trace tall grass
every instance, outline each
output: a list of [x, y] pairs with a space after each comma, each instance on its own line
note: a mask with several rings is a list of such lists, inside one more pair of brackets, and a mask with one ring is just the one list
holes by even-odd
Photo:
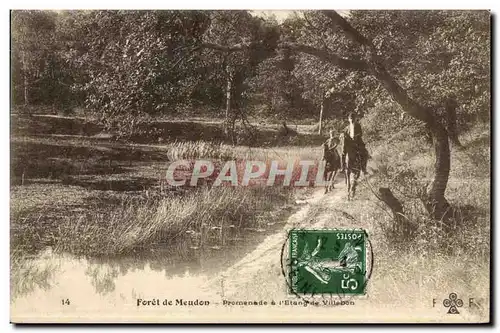
[[285, 188], [243, 188], [222, 187], [218, 188], [202, 188], [191, 192], [181, 197], [167, 197], [157, 200], [142, 201], [138, 200], [123, 200], [121, 204], [111, 208], [109, 212], [100, 213], [88, 212], [80, 217], [68, 218], [61, 223], [58, 229], [56, 250], [88, 255], [118, 255], [161, 244], [177, 249], [178, 255], [187, 255], [190, 251], [208, 246], [221, 246], [236, 233], [244, 228], [260, 228], [259, 220], [263, 214], [287, 202], [291, 196], [291, 192]]
[[231, 146], [221, 143], [217, 143], [201, 141], [196, 141], [194, 142], [175, 142], [169, 145], [169, 147], [167, 155], [170, 160], [193, 159], [198, 158], [211, 158], [223, 160], [229, 160], [234, 158], [233, 150]]
[[[489, 141], [490, 133], [482, 124], [477, 124], [472, 130], [461, 135], [460, 139], [464, 149], [453, 149], [451, 153], [451, 170], [446, 195], [453, 213], [450, 219], [438, 221], [430, 219], [421, 201], [422, 190], [432, 180], [434, 163], [433, 150], [422, 141], [417, 147], [408, 146], [408, 141], [392, 143], [391, 148], [380, 146], [378, 158], [381, 166], [380, 171], [373, 180], [373, 186], [387, 186], [394, 190], [395, 195], [403, 202], [405, 215], [412, 227], [411, 233], [404, 232], [395, 225], [395, 220], [381, 209], [373, 209], [372, 222], [381, 233], [375, 237], [378, 248], [379, 281], [375, 282], [381, 298], [388, 294], [395, 298], [400, 298], [402, 304], [416, 304], [427, 302], [430, 297], [443, 297], [451, 292], [481, 300], [482, 304], [475, 310], [480, 318], [487, 318], [488, 312], [490, 257], [491, 250], [490, 237], [490, 187], [491, 181], [489, 169], [490, 153]], [[383, 291], [384, 285], [391, 285], [391, 292]], [[408, 288], [419, 292], [409, 292]]]
[[[442, 300], [454, 291], [464, 298], [468, 312], [474, 315], [477, 320], [486, 320], [488, 316], [490, 263], [490, 187], [491, 181], [489, 169], [490, 153], [489, 141], [490, 131], [479, 124], [460, 137], [464, 149], [451, 151], [451, 170], [446, 196], [453, 209], [453, 217], [445, 221], [438, 221], [430, 219], [420, 197], [427, 183], [432, 180], [434, 165], [433, 149], [423, 140], [395, 139], [389, 142], [380, 141], [375, 144], [368, 143], [373, 157], [372, 164], [376, 164], [374, 174], [368, 179], [360, 181], [358, 195], [354, 201], [344, 202], [336, 207], [356, 220], [344, 223], [350, 227], [359, 226], [367, 229], [373, 246], [375, 266], [368, 288], [371, 301], [386, 304], [397, 305], [408, 308], [419, 307], [432, 308], [432, 299]], [[396, 222], [388, 208], [375, 197], [378, 187], [389, 187], [404, 206], [404, 213], [412, 228], [403, 228]], [[317, 211], [312, 211], [306, 219], [320, 220], [332, 214], [331, 209], [316, 218]], [[468, 297], [474, 298], [480, 304], [476, 307], [468, 308]], [[337, 226], [342, 220], [342, 216], [337, 216]]]
[[[198, 188], [173, 189], [161, 176], [150, 181], [150, 177], [136, 181], [130, 173], [131, 183], [140, 182], [145, 190], [123, 190], [86, 192], [85, 187], [98, 177], [93, 175], [73, 184], [84, 186], [80, 192], [76, 186], [68, 187], [69, 182], [47, 188], [41, 185], [27, 187], [22, 193], [30, 196], [30, 201], [13, 197], [12, 206], [16, 208], [11, 217], [11, 243], [22, 247], [28, 252], [35, 252], [48, 245], [57, 250], [85, 254], [117, 254], [129, 252], [140, 247], [147, 247], [149, 243], [181, 244], [185, 240], [196, 238], [192, 247], [199, 247], [199, 242], [205, 244], [205, 232], [212, 233], [221, 228], [212, 221], [232, 225], [231, 230], [237, 230], [236, 224], [251, 227], [267, 211], [272, 211], [285, 202], [291, 194], [290, 188], [262, 188], [262, 184], [248, 188], [234, 188], [230, 186], [210, 189], [211, 181], [215, 179], [226, 159], [237, 161], [238, 179], [241, 183], [246, 159], [266, 162], [267, 171], [263, 178], [268, 174], [271, 160], [280, 161], [280, 169], [284, 168], [289, 160], [294, 160], [295, 166], [300, 159], [317, 160], [321, 155], [320, 149], [292, 147], [268, 148], [233, 147], [224, 144], [201, 141], [168, 143], [165, 147], [169, 160], [186, 159], [192, 161], [198, 158], [211, 159], [216, 167], [213, 177], [200, 180]], [[102, 188], [114, 188], [115, 167], [118, 162], [109, 168], [99, 169], [99, 184], [103, 183]], [[58, 200], [48, 206], [45, 192]], [[78, 216], [73, 213], [74, 206], [82, 206]], [[133, 171], [141, 171], [146, 167], [140, 163]], [[298, 178], [298, 168], [294, 169], [293, 181]], [[121, 155], [127, 152], [128, 146], [119, 151]], [[284, 178], [278, 175], [276, 185]], [[73, 168], [74, 174], [79, 175], [78, 168]], [[87, 197], [93, 198], [87, 207]], [[69, 197], [60, 195], [69, 191]], [[104, 186], [107, 182], [111, 183], [109, 187]], [[29, 244], [37, 244], [32, 249]], [[27, 206], [28, 201], [35, 204]]]
[[[391, 145], [392, 150], [383, 145], [377, 148], [377, 159], [379, 163], [378, 173], [373, 182], [374, 187], [382, 186], [391, 188], [404, 204], [405, 215], [416, 230], [414, 243], [423, 245], [414, 251], [443, 251], [451, 254], [453, 248], [462, 248], [474, 255], [481, 253], [489, 253], [489, 235], [490, 185], [491, 181], [489, 167], [490, 154], [488, 145], [490, 132], [484, 130], [482, 125], [477, 125], [472, 130], [462, 135], [463, 149], [451, 151], [451, 167], [446, 196], [451, 205], [453, 211], [452, 218], [445, 221], [434, 221], [428, 218], [427, 213], [421, 202], [423, 193], [434, 175], [434, 158], [432, 151], [416, 147], [411, 149], [407, 147], [407, 142], [398, 142]], [[383, 233], [390, 239], [400, 239], [404, 241], [407, 235], [399, 234], [393, 234], [391, 227], [387, 226]]]

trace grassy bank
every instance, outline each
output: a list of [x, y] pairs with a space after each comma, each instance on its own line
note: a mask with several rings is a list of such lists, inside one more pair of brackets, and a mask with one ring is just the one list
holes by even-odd
[[[129, 168], [128, 173], [92, 175], [62, 175], [62, 179], [28, 178], [24, 185], [14, 185], [11, 189], [11, 249], [33, 254], [48, 246], [55, 250], [87, 255], [118, 255], [158, 245], [167, 246], [185, 245], [184, 252], [190, 248], [200, 248], [207, 244], [211, 246], [221, 246], [245, 228], [259, 229], [263, 227], [260, 222], [266, 215], [286, 205], [294, 194], [289, 187], [216, 187], [202, 186], [194, 188], [175, 188], [168, 186], [161, 174], [166, 167], [149, 163], [138, 163]], [[132, 186], [139, 178], [141, 186]]]
[[[436, 298], [440, 303], [452, 291], [464, 298], [465, 306], [469, 308], [468, 299], [473, 297], [477, 303], [469, 311], [487, 319], [488, 311], [491, 245], [490, 240], [490, 188], [491, 184], [490, 165], [490, 127], [486, 124], [479, 124], [459, 137], [464, 149], [454, 149], [451, 153], [451, 171], [446, 196], [454, 211], [454, 217], [446, 221], [437, 221], [430, 219], [420, 199], [420, 190], [432, 179], [434, 166], [433, 148], [420, 136], [413, 132], [400, 133], [401, 137], [390, 141], [367, 142], [372, 158], [371, 165], [375, 167], [373, 175], [367, 180], [361, 179], [356, 200], [343, 203], [341, 209], [369, 230], [369, 235], [373, 245], [375, 270], [370, 282], [368, 292], [372, 301], [377, 300], [381, 305], [396, 302], [401, 306], [410, 308], [415, 306], [432, 307], [432, 299]], [[376, 196], [379, 187], [389, 187], [403, 204], [409, 227], [404, 227], [396, 222], [387, 207]]]
[[165, 173], [169, 160], [203, 158], [221, 161], [234, 158], [263, 160], [312, 156], [311, 149], [289, 147], [278, 149], [281, 153], [263, 148], [233, 147], [223, 144], [204, 141], [141, 145], [112, 142], [108, 140], [92, 141], [87, 137], [37, 138], [29, 137], [12, 137], [13, 157], [12, 161], [10, 229], [11, 263], [11, 299], [36, 287], [44, 288], [48, 274], [52, 274], [53, 268], [36, 266], [29, 258], [37, 257], [41, 251], [63, 252], [85, 257], [143, 256], [158, 251], [176, 260], [194, 260], [203, 254], [230, 251], [232, 245], [241, 243], [250, 234], [261, 234], [272, 228], [272, 224], [284, 221], [291, 210], [291, 200], [294, 196], [294, 191], [286, 187], [221, 187], [173, 188], [166, 185]]
[[[165, 128], [181, 130], [182, 134], [191, 136], [189, 141], [171, 140], [160, 144], [154, 141], [142, 144], [118, 141], [101, 133], [99, 129], [79, 118], [47, 116], [12, 119], [13, 135], [11, 139], [11, 248], [21, 253], [34, 254], [48, 246], [55, 250], [87, 255], [118, 255], [157, 245], [177, 247], [185, 246], [179, 253], [188, 253], [207, 244], [218, 247], [246, 228], [261, 229], [260, 220], [267, 214], [286, 205], [293, 193], [287, 188], [189, 188], [177, 189], [166, 184], [165, 175], [170, 160], [204, 158], [216, 161], [235, 160], [286, 161], [290, 159], [318, 159], [321, 153], [319, 148], [290, 146], [253, 148], [248, 146], [232, 146], [215, 140], [213, 126], [220, 127], [218, 123], [164, 123]], [[193, 130], [206, 140], [194, 141]], [[211, 240], [217, 236], [219, 241]]]
[[148, 198], [144, 201], [130, 198], [122, 200], [105, 212], [97, 212], [89, 211], [78, 217], [69, 217], [60, 223], [53, 237], [58, 240], [55, 244], [55, 251], [66, 251], [77, 254], [114, 256], [153, 248], [157, 246], [175, 247], [178, 256], [188, 256], [198, 249], [219, 248], [234, 241], [240, 237], [244, 229], [261, 229], [266, 227], [266, 214], [286, 204], [290, 198], [291, 192], [277, 188], [238, 188], [223, 187], [219, 188], [201, 188], [177, 197]]

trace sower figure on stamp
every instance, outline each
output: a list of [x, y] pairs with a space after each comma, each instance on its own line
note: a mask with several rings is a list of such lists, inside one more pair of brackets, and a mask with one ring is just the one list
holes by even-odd
[[[354, 142], [358, 156], [363, 161], [362, 166], [362, 172], [367, 175], [366, 166], [369, 155], [367, 150], [365, 144], [362, 139], [362, 129], [360, 124], [357, 119], [356, 114], [351, 112], [348, 116], [349, 125], [344, 130], [345, 134], [349, 136]], [[342, 147], [341, 164], [341, 171], [344, 172], [345, 170], [345, 160], [347, 152], [344, 144]]]

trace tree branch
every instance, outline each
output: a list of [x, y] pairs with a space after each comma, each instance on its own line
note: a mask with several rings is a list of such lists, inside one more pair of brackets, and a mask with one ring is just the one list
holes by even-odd
[[277, 47], [284, 48], [288, 48], [292, 50], [309, 54], [317, 57], [322, 60], [345, 69], [349, 69], [359, 71], [369, 71], [369, 66], [365, 61], [359, 60], [355, 60], [343, 58], [337, 55], [326, 50], [322, 50], [306, 45], [302, 44], [290, 43], [283, 43]]
[[332, 23], [340, 27], [349, 39], [361, 45], [365, 52], [366, 60], [373, 75], [379, 80], [396, 102], [398, 102], [407, 113], [417, 119], [431, 125], [432, 128], [435, 124], [435, 120], [430, 111], [412, 99], [391, 74], [387, 71], [382, 58], [378, 55], [377, 50], [373, 43], [354, 28], [351, 24], [335, 11], [331, 10], [326, 10], [321, 12], [332, 21]]
[[[277, 46], [279, 48], [292, 50], [312, 55], [324, 61], [345, 69], [360, 71], [369, 71], [369, 66], [365, 61], [359, 60], [355, 60], [343, 58], [326, 50], [317, 49], [317, 48], [302, 44], [292, 43], [282, 43]], [[201, 44], [201, 47], [227, 52], [236, 52], [260, 46], [256, 43], [241, 43], [230, 46], [226, 46], [207, 42]]]
[[428, 198], [425, 203], [428, 211], [435, 218], [440, 218], [449, 211], [449, 205], [444, 196], [449, 176], [450, 166], [450, 156], [448, 136], [445, 129], [439, 122], [434, 114], [427, 108], [414, 101], [389, 72], [384, 65], [383, 61], [377, 53], [377, 50], [371, 41], [366, 38], [353, 27], [342, 17], [336, 11], [323, 11], [323, 14], [329, 18], [333, 23], [341, 28], [347, 37], [361, 45], [366, 54], [365, 56], [371, 72], [386, 89], [396, 102], [398, 102], [405, 112], [417, 119], [427, 124], [431, 129], [435, 138], [434, 145], [436, 158], [435, 167], [435, 176], [428, 191]]

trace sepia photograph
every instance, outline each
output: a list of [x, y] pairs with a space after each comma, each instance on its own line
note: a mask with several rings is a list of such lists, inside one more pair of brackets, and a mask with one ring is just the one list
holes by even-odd
[[491, 217], [492, 12], [485, 10], [208, 10], [186, 9], [10, 10], [10, 322], [15, 324], [38, 323], [236, 323], [388, 323], [450, 323], [487, 324], [492, 322]]

